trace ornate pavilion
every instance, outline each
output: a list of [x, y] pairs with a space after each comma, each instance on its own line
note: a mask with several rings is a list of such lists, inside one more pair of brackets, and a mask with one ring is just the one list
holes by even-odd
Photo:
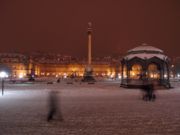
[[123, 87], [139, 87], [146, 83], [154, 83], [157, 85], [162, 85], [166, 87], [170, 87], [169, 78], [169, 59], [164, 53], [162, 50], [152, 46], [146, 45], [142, 45], [128, 51], [126, 55], [127, 56], [124, 56], [121, 62], [122, 70], [121, 74], [122, 78], [121, 85]]

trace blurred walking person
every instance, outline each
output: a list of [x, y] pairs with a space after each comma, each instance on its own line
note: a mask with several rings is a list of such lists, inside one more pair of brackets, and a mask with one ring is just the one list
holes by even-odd
[[48, 123], [49, 122], [54, 119], [55, 116], [58, 116], [60, 121], [64, 121], [63, 120], [62, 114], [60, 109], [60, 105], [59, 101], [60, 101], [58, 97], [58, 93], [59, 92], [55, 91], [52, 90], [49, 94], [49, 110], [47, 118]]
[[142, 86], [143, 96], [143, 100], [148, 101], [153, 101], [157, 98], [156, 97], [154, 90], [154, 86], [151, 82], [150, 84], [145, 84]]
[[57, 81], [57, 83], [60, 83], [60, 78], [58, 78]]

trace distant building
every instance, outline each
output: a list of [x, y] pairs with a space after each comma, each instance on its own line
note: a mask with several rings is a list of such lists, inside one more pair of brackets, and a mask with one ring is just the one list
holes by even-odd
[[15, 77], [20, 77], [20, 78], [27, 75], [28, 73], [28, 65], [27, 56], [23, 55], [24, 54], [14, 53], [0, 53], [0, 70], [3, 70], [9, 73], [11, 77], [17, 78]]
[[[80, 60], [76, 58], [72, 58], [71, 56], [66, 56], [58, 54], [52, 53], [33, 53], [29, 55], [25, 54], [15, 53], [0, 53], [0, 70], [6, 70], [11, 78], [17, 78], [28, 77], [31, 75], [39, 77], [45, 76], [58, 77], [65, 77], [73, 75], [78, 76], [83, 76], [85, 67], [87, 63], [85, 62], [87, 61]], [[114, 59], [110, 57], [106, 57], [104, 58], [94, 58], [92, 63], [94, 76], [106, 76], [115, 77], [120, 71], [119, 60], [114, 60]]]

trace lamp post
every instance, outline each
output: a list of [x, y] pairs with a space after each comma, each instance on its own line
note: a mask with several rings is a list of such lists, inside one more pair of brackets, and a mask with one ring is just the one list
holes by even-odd
[[4, 94], [4, 78], [9, 76], [7, 74], [7, 73], [3, 71], [1, 72], [0, 73], [1, 82], [2, 90], [2, 97]]
[[2, 97], [4, 94], [4, 78], [2, 78]]

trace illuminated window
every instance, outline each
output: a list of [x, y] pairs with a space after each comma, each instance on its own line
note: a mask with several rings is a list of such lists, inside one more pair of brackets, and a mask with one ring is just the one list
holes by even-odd
[[41, 75], [45, 75], [46, 74], [42, 72]]
[[148, 67], [148, 77], [152, 79], [159, 79], [160, 77], [160, 70], [159, 72], [158, 68], [156, 64], [150, 64]]
[[138, 64], [134, 64], [132, 67], [132, 70], [130, 72], [130, 78], [135, 79], [139, 79], [142, 73], [142, 66]]

